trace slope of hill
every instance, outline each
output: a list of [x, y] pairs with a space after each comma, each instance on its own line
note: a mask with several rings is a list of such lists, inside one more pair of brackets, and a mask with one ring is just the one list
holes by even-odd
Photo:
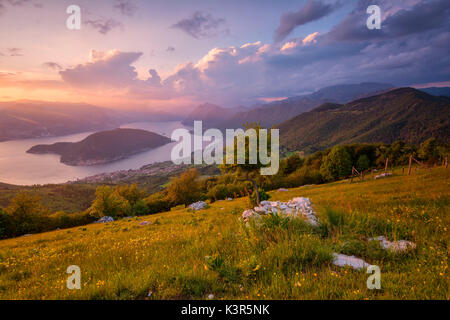
[[134, 154], [158, 147], [171, 142], [169, 138], [159, 135], [155, 133], [137, 129], [114, 129], [116, 130], [105, 131], [92, 134], [83, 140], [75, 143], [67, 142], [56, 143], [51, 145], [35, 145], [26, 152], [36, 154], [45, 154], [49, 153], [61, 155], [61, 162], [70, 165], [76, 166], [101, 164], [122, 159]]
[[400, 88], [378, 95], [357, 100], [345, 105], [335, 104], [325, 104], [309, 112], [302, 114], [283, 123], [279, 126], [281, 144], [289, 150], [301, 150], [307, 152], [311, 152], [329, 147], [338, 144], [360, 142], [378, 142], [391, 143], [396, 140], [401, 140], [413, 144], [417, 144], [431, 137], [435, 137], [444, 142], [448, 141], [450, 137], [450, 98], [432, 96], [426, 93], [410, 88]]
[[[300, 221], [284, 222], [276, 219], [257, 228], [245, 228], [239, 218], [247, 206], [247, 198], [212, 203], [208, 209], [192, 213], [183, 208], [177, 208], [169, 212], [123, 220], [105, 224], [94, 224], [0, 241], [0, 284], [0, 299], [204, 299], [212, 294], [217, 299], [437, 299], [448, 300], [448, 228], [450, 221], [448, 195], [449, 169], [439, 169], [415, 171], [411, 176], [396, 174], [391, 178], [354, 183], [342, 182], [292, 189], [286, 192], [270, 192], [273, 200], [285, 201], [300, 196], [310, 198], [324, 228], [313, 228]], [[332, 264], [332, 251], [359, 257], [382, 270], [382, 290], [367, 289], [368, 274], [364, 271], [340, 268]], [[393, 240], [406, 239], [418, 244], [415, 251], [397, 255], [382, 249], [378, 242], [365, 239], [381, 235]], [[70, 265], [79, 265], [82, 271], [82, 290], [68, 290], [66, 268]]]
[[230, 118], [225, 120], [220, 124], [220, 129], [241, 127], [245, 122], [260, 122], [263, 127], [269, 127], [283, 122], [304, 112], [309, 111], [316, 107], [328, 102], [339, 103], [345, 103], [360, 98], [365, 97], [391, 89], [393, 86], [389, 84], [371, 83], [363, 83], [359, 84], [353, 84], [330, 86], [317, 91], [311, 94], [294, 97], [279, 101], [270, 103], [251, 110], [237, 113]]

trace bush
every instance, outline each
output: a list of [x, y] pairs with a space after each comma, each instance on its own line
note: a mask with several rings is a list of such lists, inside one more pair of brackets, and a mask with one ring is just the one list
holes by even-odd
[[312, 184], [319, 184], [324, 182], [324, 179], [320, 171], [316, 169], [312, 169], [308, 167], [303, 167], [296, 171], [287, 177], [286, 176], [285, 181], [286, 187], [298, 187], [303, 185]]
[[366, 170], [370, 168], [370, 160], [368, 156], [364, 154], [358, 158], [356, 165], [356, 167], [358, 171], [362, 171]]
[[91, 215], [96, 218], [100, 218], [104, 216], [110, 216], [115, 219], [119, 217], [123, 217], [128, 216], [131, 212], [131, 206], [129, 202], [117, 192], [119, 191], [109, 186], [99, 186], [96, 191], [96, 198], [91, 206], [88, 210]]
[[347, 151], [345, 147], [339, 146], [335, 146], [330, 152], [323, 160], [321, 168], [321, 171], [325, 178], [329, 180], [336, 180], [343, 177], [350, 175], [352, 168], [352, 160], [350, 155]]
[[199, 174], [196, 169], [189, 169], [181, 174], [180, 177], [176, 177], [172, 179], [171, 184], [167, 188], [167, 196], [169, 201], [174, 205], [178, 205], [182, 204], [186, 206], [197, 201], [201, 200], [204, 195], [201, 192], [200, 187], [200, 183], [198, 182]]
[[242, 195], [243, 190], [245, 190], [245, 188], [244, 184], [217, 184], [209, 189], [208, 193], [206, 195], [207, 199], [211, 200], [212, 201], [222, 200], [226, 199], [230, 197], [234, 197], [235, 193], [237, 195]]
[[[253, 191], [249, 198], [250, 206], [253, 207], [257, 206], [257, 198], [256, 193], [257, 192]], [[262, 188], [261, 190], [259, 190], [260, 201], [265, 201], [270, 199], [270, 195], [266, 193]]]
[[150, 214], [153, 214], [161, 212], [168, 211], [171, 209], [171, 204], [169, 200], [168, 201], [167, 196], [161, 193], [155, 193], [149, 197], [144, 200], [146, 204], [147, 208], [147, 212]]

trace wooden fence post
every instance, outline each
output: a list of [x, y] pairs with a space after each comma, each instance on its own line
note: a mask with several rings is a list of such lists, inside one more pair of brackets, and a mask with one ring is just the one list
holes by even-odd
[[410, 155], [409, 160], [409, 164], [408, 175], [412, 174], [411, 173], [412, 159], [412, 155]]
[[387, 173], [388, 166], [389, 160], [389, 158], [386, 158], [385, 167], [385, 173]]

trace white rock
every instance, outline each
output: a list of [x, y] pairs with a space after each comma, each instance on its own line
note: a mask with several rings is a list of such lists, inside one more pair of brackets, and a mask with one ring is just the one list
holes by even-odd
[[403, 240], [395, 241], [392, 242], [388, 240], [383, 236], [378, 236], [380, 237], [376, 237], [368, 239], [370, 241], [379, 241], [381, 246], [386, 250], [390, 250], [396, 252], [403, 252], [414, 249], [416, 248], [416, 244], [410, 241]]
[[378, 179], [382, 178], [392, 176], [392, 173], [383, 173], [374, 177], [376, 178], [374, 179]]
[[276, 191], [281, 192], [286, 192], [290, 190], [283, 188], [281, 188]]
[[195, 211], [204, 209], [208, 207], [208, 204], [206, 202], [202, 201], [199, 201], [194, 203], [189, 206], [190, 209]]
[[95, 222], [98, 223], [106, 223], [113, 222], [114, 220], [114, 218], [109, 216], [104, 216], [97, 221]]
[[345, 266], [349, 266], [353, 268], [353, 269], [360, 270], [364, 268], [366, 268], [371, 265], [369, 264], [363, 260], [354, 256], [346, 256], [348, 255], [334, 253], [333, 255], [334, 257], [333, 264], [343, 267]]

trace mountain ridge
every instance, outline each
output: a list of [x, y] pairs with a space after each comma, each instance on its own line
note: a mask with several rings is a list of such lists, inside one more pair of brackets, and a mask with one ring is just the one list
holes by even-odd
[[330, 147], [339, 144], [346, 144], [360, 142], [376, 142], [391, 143], [398, 139], [413, 144], [418, 144], [431, 137], [435, 137], [446, 142], [450, 139], [450, 98], [433, 96], [421, 91], [411, 88], [399, 88], [381, 94], [356, 100], [346, 104], [325, 104], [308, 112], [299, 115], [279, 125], [281, 144], [289, 150], [301, 150], [307, 152], [312, 152]]

